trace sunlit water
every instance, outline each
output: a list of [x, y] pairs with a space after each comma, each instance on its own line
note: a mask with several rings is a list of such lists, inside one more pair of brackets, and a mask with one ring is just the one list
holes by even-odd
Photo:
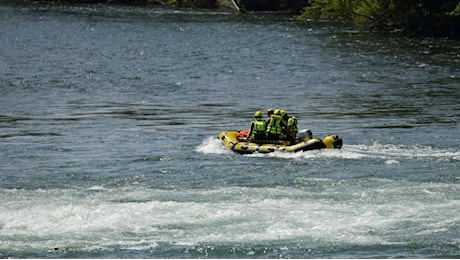
[[[355, 31], [325, 22], [299, 22], [284, 16], [264, 14], [241, 14], [146, 8], [95, 6], [84, 7], [48, 6], [32, 7], [2, 4], [0, 8], [0, 51], [0, 257], [119, 258], [295, 258], [460, 257], [460, 152], [459, 148], [460, 90], [460, 43], [446, 39], [412, 38]], [[310, 128], [317, 137], [338, 133], [344, 140], [343, 149], [241, 156], [227, 150], [216, 137], [220, 131], [247, 128], [255, 110], [281, 107], [299, 118], [300, 128]]]

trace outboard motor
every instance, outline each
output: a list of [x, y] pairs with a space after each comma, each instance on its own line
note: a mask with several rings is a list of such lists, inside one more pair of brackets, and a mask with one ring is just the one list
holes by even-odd
[[313, 134], [312, 134], [311, 130], [307, 129], [302, 129], [304, 130], [300, 130], [297, 134], [297, 139], [302, 140], [300, 141], [305, 141], [313, 138]]

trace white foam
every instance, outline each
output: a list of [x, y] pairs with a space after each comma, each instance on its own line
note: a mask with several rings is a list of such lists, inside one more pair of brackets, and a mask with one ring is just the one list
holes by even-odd
[[[383, 159], [386, 164], [391, 165], [400, 163], [400, 160], [405, 159], [415, 159], [419, 160], [430, 159], [452, 161], [456, 161], [460, 160], [460, 151], [448, 148], [435, 148], [428, 146], [412, 145], [414, 146], [387, 144], [383, 144], [375, 143], [371, 145], [345, 145], [340, 149], [326, 149], [307, 151], [302, 151], [294, 153], [276, 152], [265, 154], [257, 153], [246, 155], [244, 156], [255, 157], [272, 157], [290, 159], [305, 159], [328, 158], [334, 158], [355, 160], [366, 159]], [[226, 149], [222, 145], [219, 149]], [[210, 154], [215, 151], [210, 150]], [[218, 140], [214, 140], [218, 142], [221, 142]]]
[[458, 190], [458, 184], [413, 183], [409, 182], [375, 179], [372, 186], [355, 180], [341, 180], [339, 186], [335, 180], [325, 179], [306, 179], [302, 182], [296, 182], [298, 188], [281, 187], [267, 188], [253, 188], [233, 187], [202, 190], [156, 190], [137, 187], [118, 189], [100, 189], [96, 192], [88, 193], [84, 190], [51, 190], [47, 191], [9, 190], [0, 190], [0, 233], [0, 249], [49, 248], [76, 248], [83, 250], [124, 248], [135, 250], [148, 249], [164, 242], [181, 245], [195, 245], [201, 243], [252, 242], [272, 240], [293, 240], [354, 243], [364, 244], [389, 243], [399, 236], [403, 238], [409, 233], [419, 236], [436, 236], [459, 223], [460, 219], [456, 209], [460, 208], [460, 201], [451, 199]]
[[446, 150], [435, 150], [431, 148], [421, 147], [399, 147], [392, 145], [373, 145], [369, 146], [363, 145], [349, 145], [339, 149], [327, 149], [308, 151], [302, 151], [294, 153], [275, 152], [267, 154], [254, 153], [246, 156], [255, 157], [273, 157], [289, 159], [304, 159], [327, 158], [356, 159], [354, 160], [370, 158], [386, 159], [389, 164], [397, 163], [397, 158], [426, 158], [430, 157], [447, 158], [453, 158], [458, 157], [459, 153]]
[[[383, 159], [385, 164], [390, 165], [400, 164], [401, 159], [416, 159], [420, 160], [427, 159], [433, 159], [449, 161], [456, 161], [460, 160], [460, 151], [456, 149], [444, 148], [434, 148], [430, 146], [412, 145], [401, 145], [374, 143], [370, 145], [358, 144], [346, 144], [340, 149], [327, 149], [308, 151], [302, 151], [294, 153], [275, 152], [271, 153], [257, 153], [245, 155], [251, 157], [272, 157], [290, 159], [304, 159], [327, 158], [333, 158], [357, 160], [369, 158], [376, 159]], [[210, 136], [204, 140], [201, 144], [197, 146], [196, 151], [205, 154], [235, 154], [225, 147], [219, 139]]]
[[222, 142], [222, 141], [216, 138], [217, 137], [211, 137], [211, 136], [207, 138], [196, 148], [196, 151], [201, 153], [208, 154], [232, 154], [233, 152], [226, 148]]
[[396, 165], [401, 163], [397, 160], [393, 159], [388, 159], [390, 160], [386, 160], [385, 163], [385, 164], [390, 165]]

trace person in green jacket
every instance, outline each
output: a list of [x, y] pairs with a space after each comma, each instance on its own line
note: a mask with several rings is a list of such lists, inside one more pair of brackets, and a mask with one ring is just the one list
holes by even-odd
[[290, 135], [289, 140], [291, 143], [291, 144], [295, 143], [296, 137], [297, 137], [298, 129], [298, 125], [297, 127], [298, 122], [296, 117], [294, 116], [290, 116], [287, 123], [289, 129]]
[[287, 138], [291, 135], [290, 134], [289, 128], [287, 122], [288, 124], [288, 119], [289, 117], [286, 110], [280, 110], [280, 114], [282, 118], [282, 126], [284, 123], [284, 126], [282, 128], [282, 132], [285, 138]]
[[265, 134], [266, 128], [266, 124], [265, 120], [262, 119], [263, 115], [261, 111], [256, 111], [254, 115], [254, 119], [251, 123], [250, 129], [248, 135], [251, 141], [256, 142], [260, 141], [258, 140], [266, 139], [266, 132]]
[[283, 133], [283, 129], [286, 125], [284, 122], [279, 109], [275, 109], [273, 114], [270, 117], [270, 119], [267, 125], [266, 134], [267, 132], [267, 138], [271, 140], [282, 140], [285, 138]]

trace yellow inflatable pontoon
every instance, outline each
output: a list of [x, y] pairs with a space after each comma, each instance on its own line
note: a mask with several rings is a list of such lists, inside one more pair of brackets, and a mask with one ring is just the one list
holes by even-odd
[[239, 137], [243, 131], [235, 130], [230, 130], [219, 133], [218, 137], [223, 143], [229, 149], [240, 154], [249, 154], [257, 152], [260, 153], [268, 153], [277, 151], [280, 152], [293, 152], [314, 150], [326, 148], [334, 149], [340, 149], [342, 146], [342, 139], [337, 135], [329, 135], [321, 139], [313, 137], [310, 130], [303, 130], [298, 133], [296, 142], [292, 144], [288, 141], [280, 141], [260, 140], [256, 142], [253, 142], [244, 137], [243, 138]]

